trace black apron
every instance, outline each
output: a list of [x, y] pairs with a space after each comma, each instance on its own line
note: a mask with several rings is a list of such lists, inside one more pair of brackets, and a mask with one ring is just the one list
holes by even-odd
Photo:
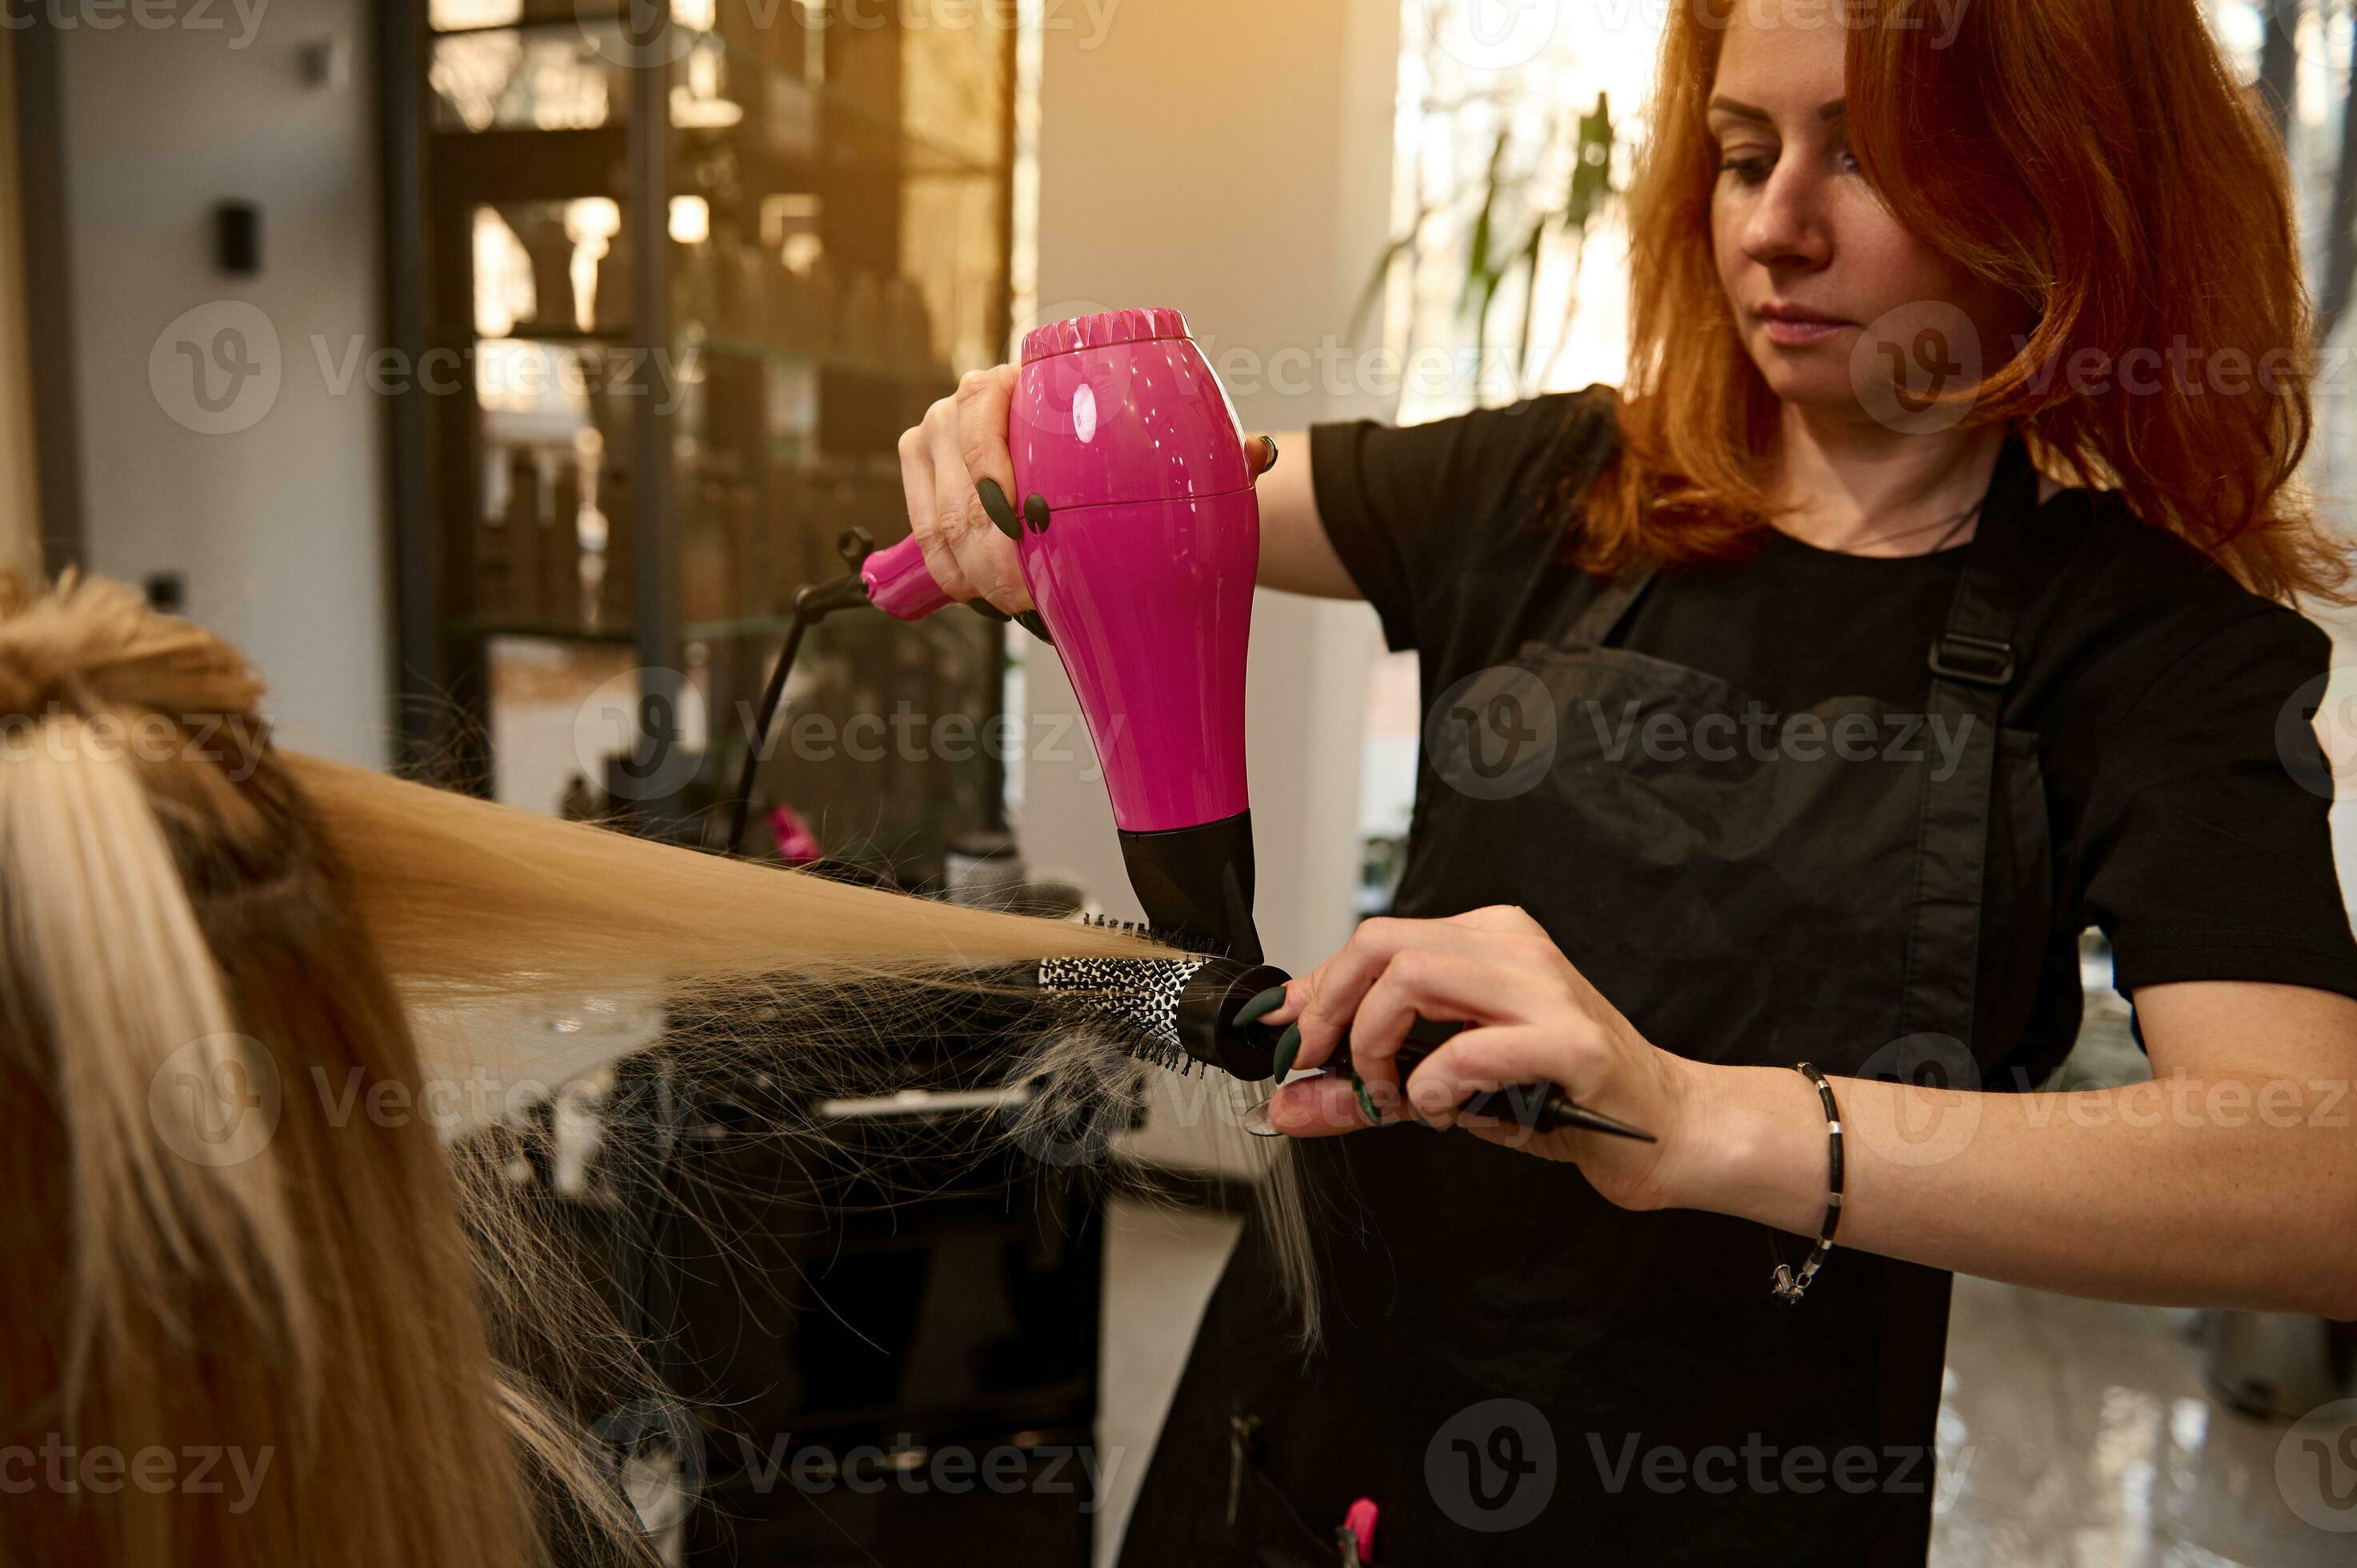
[[[1470, 1138], [1403, 1127], [1297, 1144], [1319, 1254], [1326, 1345], [1305, 1357], [1295, 1346], [1258, 1224], [1249, 1224], [1203, 1321], [1126, 1536], [1123, 1564], [1333, 1564], [1344, 1510], [1363, 1496], [1381, 1509], [1374, 1560], [1382, 1564], [1921, 1563], [1929, 1546], [1948, 1274], [1839, 1248], [1797, 1306], [1770, 1294], [1776, 1255], [1799, 1262], [1806, 1243], [1723, 1215], [1622, 1212], [1597, 1196], [1577, 1171]], [[1552, 764], [1530, 789], [1491, 800], [1439, 781], [1427, 755], [1396, 912], [1432, 918], [1498, 902], [1522, 905], [1651, 1041], [1701, 1061], [1788, 1066], [1806, 1058], [1832, 1074], [2010, 1088], [1989, 1071], [2020, 1036], [2041, 984], [2061, 983], [2045, 813], [2031, 737], [2002, 725], [2021, 565], [2017, 531], [2036, 502], [2037, 476], [2017, 435], [2006, 440], [1932, 665], [1918, 757], [1900, 743], [1911, 721], [1862, 697], [1817, 704], [1819, 720], [1877, 725], [1874, 760], [1847, 760], [1803, 745], [1749, 746], [1710, 714], [1741, 715], [1749, 700], [1725, 680], [1614, 645], [1652, 575], [1639, 572], [1571, 594], [1538, 587], [1501, 629], [1497, 660], [1534, 675], [1555, 709]], [[1456, 848], [1498, 839], [1551, 846], [1545, 856], [1458, 855]]]

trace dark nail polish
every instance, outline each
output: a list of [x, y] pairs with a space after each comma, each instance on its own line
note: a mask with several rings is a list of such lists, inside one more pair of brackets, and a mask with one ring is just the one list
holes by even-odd
[[1015, 511], [1002, 488], [992, 478], [985, 478], [976, 481], [976, 491], [986, 513], [996, 527], [1011, 540], [1019, 540], [1021, 525]]
[[1042, 616], [1036, 610], [1022, 613], [1014, 618], [1015, 621], [1044, 643], [1053, 646], [1054, 642]]
[[967, 607], [987, 619], [1003, 624], [1013, 618], [985, 599], [977, 598], [967, 602]]
[[1282, 1004], [1287, 995], [1284, 986], [1275, 986], [1258, 993], [1247, 1001], [1236, 1013], [1234, 1022], [1239, 1026], [1253, 1024]]
[[1366, 1081], [1354, 1073], [1351, 1079], [1360, 1108], [1367, 1122], [1372, 1125], [1382, 1125], [1382, 1119], [1374, 1104]]
[[1280, 1081], [1291, 1071], [1301, 1044], [1301, 1032], [1297, 1024], [1287, 1026], [1280, 1037], [1274, 1053], [1274, 1079]]
[[1035, 493], [1027, 499], [1024, 510], [1025, 521], [1034, 533], [1044, 533], [1049, 526], [1050, 510], [1044, 498]]

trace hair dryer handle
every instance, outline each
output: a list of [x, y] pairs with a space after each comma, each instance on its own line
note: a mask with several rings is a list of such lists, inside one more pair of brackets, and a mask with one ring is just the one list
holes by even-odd
[[901, 542], [868, 555], [859, 570], [872, 605], [904, 622], [920, 619], [946, 607], [952, 601], [936, 582], [924, 560], [920, 540], [913, 536]]

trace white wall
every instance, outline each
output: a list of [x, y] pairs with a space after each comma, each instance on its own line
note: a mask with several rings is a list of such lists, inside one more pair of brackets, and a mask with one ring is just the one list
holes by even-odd
[[[1103, 28], [1049, 29], [1042, 81], [1039, 296], [1044, 319], [1109, 306], [1179, 306], [1224, 374], [1240, 349], [1262, 372], [1230, 384], [1248, 429], [1281, 432], [1330, 418], [1389, 413], [1385, 396], [1329, 386], [1315, 367], [1321, 345], [1344, 338], [1351, 309], [1388, 236], [1399, 12], [1396, 0], [1125, 0]], [[1357, 795], [1367, 669], [1381, 643], [1368, 608], [1262, 595], [1254, 618], [1248, 746], [1259, 870], [1258, 924], [1271, 961], [1299, 972], [1323, 960], [1349, 935], [1357, 875]], [[1109, 909], [1135, 918], [1107, 801], [1082, 743], [1074, 759], [1027, 761], [1022, 840], [1034, 865], [1076, 871]], [[1027, 650], [1029, 709], [1036, 718], [1078, 712], [1059, 664], [1036, 645]], [[1216, 1144], [1174, 1135], [1178, 1117], [1162, 1115], [1148, 1148], [1158, 1157], [1222, 1165]], [[1308, 460], [1297, 442], [1283, 460]]]
[[[185, 575], [190, 617], [244, 650], [263, 671], [285, 743], [375, 765], [387, 756], [389, 667], [382, 429], [378, 408], [360, 377], [337, 392], [320, 368], [319, 343], [337, 365], [356, 338], [378, 341], [382, 245], [367, 12], [361, 0], [253, 0], [180, 11], [217, 28], [142, 28], [119, 11], [111, 31], [80, 26], [62, 33], [67, 185], [87, 551], [93, 570], [135, 580], [163, 570]], [[150, 382], [150, 360], [160, 334], [193, 307], [215, 307], [178, 336], [209, 347], [225, 301], [255, 306], [276, 337], [248, 335], [253, 359], [281, 371], [274, 400], [256, 377], [223, 416], [250, 427], [213, 435], [188, 428], [188, 366], [167, 343], [165, 393]], [[210, 209], [220, 199], [254, 200], [263, 208], [263, 274], [226, 279], [214, 269]], [[339, 34], [350, 42], [350, 81], [339, 91], [307, 87], [298, 62], [304, 44]]]

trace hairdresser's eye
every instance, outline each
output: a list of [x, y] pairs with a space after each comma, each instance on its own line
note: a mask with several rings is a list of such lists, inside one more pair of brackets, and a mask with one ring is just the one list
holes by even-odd
[[1760, 156], [1738, 156], [1721, 153], [1719, 167], [1722, 175], [1732, 174], [1741, 185], [1756, 188], [1765, 182], [1773, 167], [1773, 157]]

